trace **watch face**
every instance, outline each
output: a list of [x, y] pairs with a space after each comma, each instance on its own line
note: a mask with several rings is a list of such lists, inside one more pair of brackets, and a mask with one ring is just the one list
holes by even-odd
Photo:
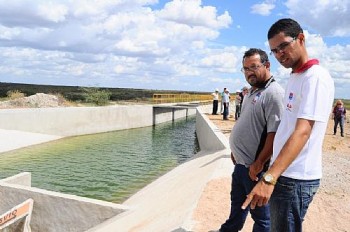
[[265, 177], [265, 179], [267, 182], [271, 182], [273, 178], [270, 174], [267, 174]]
[[263, 177], [263, 181], [268, 184], [270, 185], [274, 185], [276, 184], [276, 180], [274, 178], [271, 174], [265, 174]]

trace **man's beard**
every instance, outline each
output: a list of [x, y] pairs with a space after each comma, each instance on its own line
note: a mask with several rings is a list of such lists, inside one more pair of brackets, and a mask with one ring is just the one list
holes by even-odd
[[257, 77], [255, 75], [254, 78], [255, 76], [255, 81], [249, 82], [248, 80], [248, 82], [252, 87], [259, 88], [264, 88], [269, 80], [271, 79], [269, 78], [268, 80], [264, 81], [258, 81]]

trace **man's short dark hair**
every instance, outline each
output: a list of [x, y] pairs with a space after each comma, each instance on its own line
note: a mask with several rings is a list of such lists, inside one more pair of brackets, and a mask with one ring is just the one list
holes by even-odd
[[282, 32], [286, 35], [284, 36], [289, 36], [293, 38], [297, 37], [300, 33], [303, 33], [303, 30], [299, 24], [299, 23], [292, 19], [288, 18], [283, 18], [285, 19], [281, 19], [274, 23], [270, 28], [268, 32], [268, 40], [269, 40], [276, 35]]
[[260, 59], [261, 63], [264, 63], [269, 61], [268, 56], [266, 52], [260, 49], [256, 48], [252, 48], [248, 50], [244, 53], [243, 59], [243, 63], [246, 57], [250, 57], [255, 55], [258, 54], [260, 55]]

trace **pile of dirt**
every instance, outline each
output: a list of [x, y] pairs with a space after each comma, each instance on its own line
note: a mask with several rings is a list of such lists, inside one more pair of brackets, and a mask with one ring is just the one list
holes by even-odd
[[37, 94], [26, 97], [13, 99], [11, 100], [0, 102], [0, 109], [17, 108], [37, 108], [54, 107], [67, 106], [66, 102], [61, 98], [55, 95], [46, 94], [42, 93], [37, 93]]

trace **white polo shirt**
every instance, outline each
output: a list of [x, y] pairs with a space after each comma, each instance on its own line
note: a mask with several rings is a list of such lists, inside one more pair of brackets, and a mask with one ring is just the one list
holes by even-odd
[[310, 137], [303, 148], [300, 153], [287, 169], [282, 175], [283, 176], [295, 179], [307, 180], [320, 179], [322, 176], [322, 145], [332, 107], [334, 96], [334, 83], [328, 71], [318, 65], [314, 65], [300, 73], [292, 73], [290, 77], [286, 88], [284, 102], [284, 110], [281, 121], [274, 140], [273, 156], [271, 160], [271, 164], [274, 162], [280, 151], [294, 130], [298, 118], [301, 118], [315, 121]]

